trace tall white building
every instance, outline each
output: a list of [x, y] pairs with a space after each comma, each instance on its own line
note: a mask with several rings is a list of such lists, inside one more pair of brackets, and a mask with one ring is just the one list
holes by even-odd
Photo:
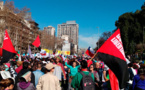
[[65, 40], [64, 41], [64, 44], [62, 48], [62, 51], [71, 51], [71, 43], [69, 43], [69, 39], [68, 35], [62, 35], [61, 39]]
[[55, 28], [51, 26], [47, 26], [49, 27], [44, 27], [44, 29], [49, 35], [54, 36], [55, 36]]
[[76, 47], [75, 50], [77, 53], [78, 45], [78, 37], [79, 29], [79, 25], [75, 22], [77, 21], [67, 21], [66, 23], [58, 24], [57, 31], [57, 36], [61, 38], [63, 35], [68, 35], [69, 39], [69, 42], [75, 45], [76, 45], [77, 49]]

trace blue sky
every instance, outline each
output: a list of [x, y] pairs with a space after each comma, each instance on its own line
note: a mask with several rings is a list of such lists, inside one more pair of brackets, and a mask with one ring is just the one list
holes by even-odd
[[[145, 1], [143, 0], [12, 0], [15, 2], [15, 6], [19, 8], [26, 6], [31, 9], [32, 15], [32, 19], [36, 21], [39, 25], [40, 29], [44, 29], [42, 28], [50, 25], [56, 28], [57, 31], [57, 24], [59, 24], [63, 23], [67, 21], [74, 20], [79, 24], [79, 47], [82, 48], [86, 48], [90, 46], [93, 47], [95, 47], [96, 42], [101, 34], [102, 33], [106, 31], [111, 31], [115, 29], [115, 21], [119, 19], [117, 18], [124, 13], [129, 12], [135, 12], [136, 10], [140, 10]], [[95, 27], [99, 27], [99, 35], [98, 32], [98, 28]]]

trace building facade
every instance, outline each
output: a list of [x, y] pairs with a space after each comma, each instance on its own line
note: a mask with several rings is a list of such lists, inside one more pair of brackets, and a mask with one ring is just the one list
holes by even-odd
[[79, 25], [75, 22], [77, 21], [67, 21], [66, 23], [58, 24], [57, 29], [57, 36], [61, 38], [63, 35], [68, 35], [69, 39], [69, 42], [77, 46], [77, 49], [76, 47], [75, 52], [79, 51], [77, 50], [78, 48], [78, 37], [79, 29]]
[[62, 35], [61, 39], [65, 40], [64, 41], [64, 43], [62, 47], [62, 51], [67, 51], [71, 53], [69, 54], [73, 54], [74, 52], [74, 48], [75, 50], [74, 45], [74, 44], [69, 42], [69, 36], [67, 35]]
[[[14, 47], [15, 47], [16, 51], [20, 50], [22, 52], [27, 52], [28, 46], [31, 45], [39, 33], [39, 31], [38, 24], [36, 22], [32, 21], [28, 21], [22, 18], [21, 18], [16, 14], [8, 10], [5, 10], [3, 6], [3, 2], [0, 2], [0, 47], [2, 47], [3, 43], [5, 29], [6, 31], [6, 28], [10, 37]], [[36, 49], [33, 47], [32, 45], [32, 49]]]
[[64, 41], [64, 44], [62, 48], [62, 51], [71, 51], [71, 43], [69, 43], [68, 39], [69, 41], [69, 36], [67, 35], [62, 35], [61, 39], [65, 40]]
[[48, 35], [55, 36], [55, 28], [51, 26], [47, 26], [49, 27], [44, 27], [45, 32], [46, 31]]

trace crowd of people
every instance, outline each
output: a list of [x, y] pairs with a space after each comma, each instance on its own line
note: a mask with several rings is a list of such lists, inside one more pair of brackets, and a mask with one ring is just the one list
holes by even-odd
[[[98, 59], [97, 60], [93, 59], [92, 61], [90, 57], [73, 57], [66, 56], [64, 61], [59, 55], [55, 57], [42, 58], [38, 58], [36, 57], [33, 59], [28, 56], [22, 56], [22, 59], [20, 60], [16, 57], [13, 58], [8, 61], [10, 62], [2, 63], [0, 66], [0, 90], [90, 90], [111, 90], [111, 88], [108, 70], [110, 69], [102, 61]], [[133, 62], [135, 61], [127, 63], [128, 67], [129, 77], [128, 82], [126, 82], [126, 86], [123, 90], [145, 90], [145, 64], [142, 62]], [[0, 61], [3, 60], [1, 56]]]

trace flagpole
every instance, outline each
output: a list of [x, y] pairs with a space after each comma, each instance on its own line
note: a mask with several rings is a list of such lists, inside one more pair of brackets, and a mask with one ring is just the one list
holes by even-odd
[[97, 54], [99, 52], [96, 52], [93, 57], [92, 57], [88, 63], [88, 66], [90, 64], [93, 59]]
[[96, 56], [98, 52], [96, 52], [92, 58], [89, 60], [93, 60], [95, 56]]
[[[98, 29], [98, 37], [99, 35], [99, 27], [95, 27]], [[98, 46], [97, 46], [99, 50], [99, 39], [98, 41]]]

